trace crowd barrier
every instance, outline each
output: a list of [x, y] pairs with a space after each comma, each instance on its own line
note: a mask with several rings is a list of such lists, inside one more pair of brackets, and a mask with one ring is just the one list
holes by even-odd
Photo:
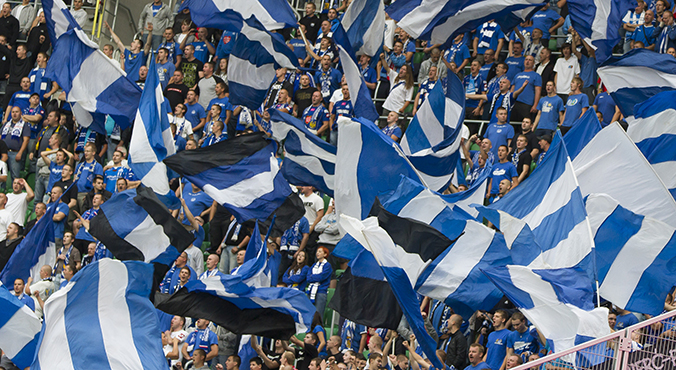
[[676, 369], [676, 311], [672, 311], [639, 323], [630, 327], [582, 344], [565, 351], [549, 355], [513, 368], [513, 370], [524, 370], [528, 369], [549, 370], [569, 369], [582, 370], [663, 370]]

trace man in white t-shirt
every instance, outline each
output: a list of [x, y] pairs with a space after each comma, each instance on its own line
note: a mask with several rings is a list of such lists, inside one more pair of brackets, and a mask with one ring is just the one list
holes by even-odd
[[316, 225], [323, 216], [324, 214], [324, 202], [322, 198], [314, 192], [314, 187], [310, 186], [301, 186], [303, 187], [298, 187], [299, 191], [299, 195], [305, 207], [305, 216], [308, 221], [310, 225], [310, 235], [313, 232]]
[[[171, 325], [170, 330], [172, 339], [178, 339], [178, 344], [179, 348], [182, 347], [184, 342], [188, 335], [188, 332], [182, 328], [185, 326], [185, 318], [181, 316], [174, 316], [171, 321]], [[171, 360], [171, 366], [173, 366], [178, 362], [182, 361], [182, 354], [179, 350], [179, 356], [178, 360]]]
[[[18, 178], [13, 180], [12, 188], [13, 192], [7, 194], [7, 202], [5, 208], [11, 213], [11, 222], [15, 222], [23, 227], [25, 223], [26, 213], [28, 208], [28, 204], [34, 197], [34, 192], [24, 179]], [[25, 188], [26, 192], [22, 192]]]
[[554, 82], [557, 87], [557, 93], [562, 100], [564, 104], [566, 103], [570, 89], [570, 85], [573, 78], [579, 75], [580, 71], [579, 63], [577, 57], [572, 52], [571, 44], [565, 43], [561, 49], [562, 57], [558, 58], [553, 71], [557, 73], [554, 78]]
[[[32, 283], [32, 277], [29, 277], [26, 286], [26, 293], [34, 297], [39, 301], [41, 300], [44, 302], [58, 289], [58, 285], [52, 281], [52, 268], [48, 265], [43, 265], [39, 273], [40, 281]], [[38, 317], [41, 318], [43, 314], [42, 306], [37, 303], [35, 312]]]
[[12, 221], [11, 220], [12, 216], [9, 210], [5, 208], [7, 201], [7, 197], [4, 193], [0, 193], [0, 240], [6, 239], [7, 233], [7, 228]]

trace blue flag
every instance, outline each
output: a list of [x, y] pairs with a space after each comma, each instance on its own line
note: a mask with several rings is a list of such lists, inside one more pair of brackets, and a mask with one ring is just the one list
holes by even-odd
[[181, 9], [189, 8], [192, 21], [200, 27], [209, 27], [236, 32], [240, 32], [243, 20], [252, 16], [254, 16], [264, 25], [267, 30], [273, 30], [297, 26], [297, 21], [294, 13], [288, 1], [284, 0], [249, 0], [245, 1], [237, 0], [186, 0], [181, 4]]

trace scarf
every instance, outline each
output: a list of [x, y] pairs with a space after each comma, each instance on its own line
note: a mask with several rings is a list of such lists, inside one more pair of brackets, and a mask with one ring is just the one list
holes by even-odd
[[23, 128], [25, 123], [21, 118], [18, 122], [14, 123], [11, 121], [4, 125], [1, 135], [1, 138], [4, 140], [9, 133], [11, 137], [14, 140], [20, 141]]
[[519, 159], [522, 153], [523, 153], [527, 150], [525, 148], [523, 149], [517, 153], [515, 151], [512, 155], [512, 159], [511, 161], [514, 166], [518, 169], [518, 165]]

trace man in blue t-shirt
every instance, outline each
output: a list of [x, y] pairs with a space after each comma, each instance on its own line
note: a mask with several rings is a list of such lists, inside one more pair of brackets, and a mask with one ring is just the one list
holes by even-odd
[[312, 105], [306, 108], [302, 114], [301, 118], [308, 129], [312, 132], [319, 136], [323, 135], [330, 128], [330, 120], [329, 113], [322, 103], [322, 96], [320, 91], [315, 90], [312, 95]]
[[132, 41], [129, 49], [126, 48], [119, 38], [113, 31], [106, 21], [104, 21], [104, 25], [110, 33], [113, 40], [121, 51], [122, 49], [124, 56], [124, 71], [126, 72], [128, 80], [135, 82], [140, 79], [139, 76], [139, 68], [146, 64], [148, 52], [150, 51], [152, 38], [152, 32], [148, 32], [148, 41], [145, 46], [143, 40], [139, 39], [135, 39]]
[[578, 120], [586, 111], [589, 106], [588, 95], [581, 93], [582, 81], [579, 77], [574, 77], [571, 83], [571, 91], [565, 105], [566, 105], [564, 116], [561, 126], [561, 132], [564, 136], [572, 126], [574, 122]]
[[338, 70], [331, 67], [331, 57], [328, 55], [323, 55], [321, 62], [321, 68], [315, 73], [314, 77], [316, 85], [320, 90], [322, 94], [325, 103], [328, 104], [330, 98], [334, 91], [340, 87], [342, 75]]
[[518, 186], [518, 174], [516, 168], [512, 162], [508, 160], [508, 147], [502, 144], [498, 149], [498, 154], [499, 162], [493, 164], [493, 165], [489, 179], [488, 190], [486, 197], [491, 201], [493, 197], [497, 196], [499, 192], [499, 183], [504, 179], [511, 181], [513, 187]]
[[29, 100], [31, 95], [30, 86], [31, 85], [29, 77], [23, 77], [20, 82], [21, 90], [14, 93], [9, 101], [5, 114], [5, 120], [2, 122], [8, 122], [11, 118], [11, 111], [13, 106], [19, 107], [21, 112], [30, 107], [30, 103]]
[[472, 343], [469, 347], [468, 356], [470, 364], [463, 370], [483, 370], [489, 366], [487, 363], [482, 361], [484, 353], [484, 348], [481, 344], [477, 343]]
[[[463, 84], [466, 94], [482, 94], [484, 87], [484, 81], [479, 73], [480, 67], [479, 61], [475, 60], [471, 62], [470, 74], [464, 77]], [[481, 107], [483, 106], [483, 102], [481, 101], [466, 99], [465, 119], [479, 119]], [[475, 131], [470, 128], [473, 133]]]
[[498, 147], [504, 145], [509, 147], [514, 136], [514, 129], [507, 121], [508, 114], [506, 109], [500, 105], [496, 110], [495, 115], [497, 119], [497, 122], [489, 125], [484, 135], [485, 138], [489, 139], [493, 146], [493, 151], [497, 154]]
[[[341, 351], [351, 350], [357, 353], [361, 353], [366, 345], [367, 330], [365, 326], [356, 323], [346, 318], [341, 330]], [[361, 344], [362, 340], [365, 343]]]
[[494, 331], [488, 335], [487, 346], [486, 362], [492, 370], [496, 370], [500, 369], [505, 358], [506, 352], [506, 338], [512, 332], [505, 327], [509, 319], [509, 314], [503, 310], [497, 310], [494, 314], [492, 319], [493, 323]]
[[628, 327], [638, 323], [639, 321], [636, 316], [629, 311], [622, 309], [621, 310], [618, 306], [617, 311], [616, 323], [614, 329], [617, 330], [622, 330], [628, 328]]
[[[186, 204], [191, 213], [196, 217], [200, 216], [204, 217], [209, 214], [207, 212], [213, 203], [213, 199], [198, 187], [191, 183], [186, 183], [183, 188], [182, 195], [183, 199], [185, 199]], [[187, 219], [185, 216], [182, 223], [189, 225], [190, 223]]]
[[199, 95], [193, 90], [189, 90], [187, 94], [186, 103], [186, 109], [185, 118], [191, 123], [194, 135], [198, 137], [195, 138], [197, 139], [201, 138], [201, 133], [204, 126], [206, 122], [206, 113], [203, 107], [199, 104], [198, 99]]
[[214, 47], [207, 39], [208, 33], [207, 28], [201, 27], [197, 33], [198, 40], [191, 43], [194, 48], [194, 56], [203, 63], [209, 62], [209, 55], [213, 55], [216, 53], [216, 49]]
[[163, 90], [165, 89], [168, 84], [169, 80], [173, 75], [176, 69], [175, 65], [170, 61], [168, 59], [169, 51], [165, 48], [160, 48], [157, 53], [157, 61], [156, 66], [158, 74], [158, 78]]
[[337, 145], [338, 135], [338, 127], [337, 118], [341, 116], [346, 117], [354, 117], [354, 109], [352, 103], [350, 99], [350, 93], [347, 84], [344, 84], [342, 87], [343, 99], [334, 103], [333, 107], [331, 111], [330, 122], [330, 127], [331, 131], [330, 136], [330, 141], [332, 145]]
[[508, 70], [506, 74], [510, 81], [513, 81], [516, 75], [524, 70], [524, 65], [523, 46], [522, 42], [520, 40], [514, 42], [512, 53], [507, 59], [506, 57], [505, 63], [509, 66]]
[[606, 92], [600, 92], [596, 97], [593, 103], [593, 107], [596, 112], [601, 112], [603, 119], [600, 124], [604, 127], [608, 125], [613, 121], [613, 117], [617, 114], [618, 118], [620, 113], [619, 110], [611, 96]]
[[535, 132], [537, 136], [548, 134], [552, 134], [556, 130], [558, 125], [562, 122], [563, 118], [564, 105], [562, 100], [556, 93], [556, 88], [553, 81], [548, 81], [546, 87], [547, 95], [541, 98], [537, 105], [538, 113], [534, 122]]
[[50, 203], [47, 204], [47, 212], [53, 207], [56, 207], [54, 215], [52, 220], [54, 225], [54, 234], [56, 247], [57, 251], [62, 245], [63, 236], [69, 212], [69, 208], [67, 204], [63, 203], [62, 199], [59, 199], [63, 193], [63, 188], [56, 186], [54, 186], [51, 191], [50, 196]]
[[495, 55], [498, 57], [503, 47], [505, 37], [501, 27], [493, 20], [484, 23], [476, 29], [473, 41], [473, 50], [472, 57], [477, 57], [478, 63], [483, 63], [483, 54], [487, 49], [491, 49], [495, 51]]
[[552, 32], [555, 33], [557, 29], [563, 25], [564, 19], [555, 11], [549, 8], [549, 3], [548, 3], [532, 16], [533, 28], [537, 28], [541, 30], [543, 34], [542, 39], [542, 44], [548, 47], [549, 41]]
[[512, 316], [512, 326], [515, 330], [507, 336], [506, 343], [506, 350], [505, 363], [509, 357], [513, 355], [518, 355], [526, 359], [532, 354], [537, 354], [539, 350], [539, 346], [538, 339], [533, 336], [529, 330], [527, 325], [527, 321], [525, 317], [521, 312], [517, 311]]
[[117, 179], [123, 178], [127, 180], [137, 180], [129, 168], [122, 165], [123, 154], [117, 149], [113, 154], [112, 161], [114, 165], [104, 167], [104, 184], [106, 190], [112, 193], [116, 192]]
[[523, 72], [517, 73], [514, 78], [513, 83], [513, 90], [517, 90], [523, 86], [528, 81], [527, 86], [517, 98], [510, 116], [511, 121], [521, 122], [525, 118], [529, 118], [533, 120], [537, 112], [537, 108], [541, 95], [542, 80], [541, 75], [534, 71], [535, 60], [533, 56], [528, 55], [524, 59], [524, 68]]
[[210, 122], [216, 119], [211, 116], [211, 107], [215, 104], [221, 106], [220, 121], [224, 123], [224, 127], [227, 127], [232, 115], [233, 107], [229, 100], [229, 98], [226, 94], [228, 90], [226, 83], [222, 81], [216, 83], [215, 89], [216, 97], [209, 102], [207, 106], [209, 110], [207, 114], [206, 121]]
[[[183, 53], [178, 43], [173, 40], [175, 35], [172, 27], [168, 27], [163, 31], [163, 36], [165, 40], [160, 44], [157, 50], [158, 51], [161, 49], [166, 49], [168, 52], [168, 56], [167, 58], [169, 62], [173, 63], [176, 68], [179, 64]], [[174, 75], [172, 73], [170, 76]]]
[[[460, 73], [460, 76], [462, 76], [465, 66], [469, 63], [471, 55], [468, 46], [463, 42], [464, 34], [460, 34], [455, 37], [451, 46], [446, 52], [443, 57], [446, 62], [451, 63], [455, 63], [456, 68], [450, 72], [453, 73]], [[485, 81], [488, 72], [485, 74], [482, 73], [482, 77]], [[491, 49], [488, 49], [483, 52], [486, 52]], [[491, 54], [495, 53], [491, 50]]]
[[96, 147], [94, 143], [87, 143], [84, 147], [84, 158], [76, 167], [74, 181], [77, 187], [78, 195], [77, 194], [78, 205], [81, 212], [87, 211], [83, 208], [82, 204], [86, 196], [93, 188], [94, 179], [96, 175], [103, 175], [103, 170], [101, 165], [95, 160]]

